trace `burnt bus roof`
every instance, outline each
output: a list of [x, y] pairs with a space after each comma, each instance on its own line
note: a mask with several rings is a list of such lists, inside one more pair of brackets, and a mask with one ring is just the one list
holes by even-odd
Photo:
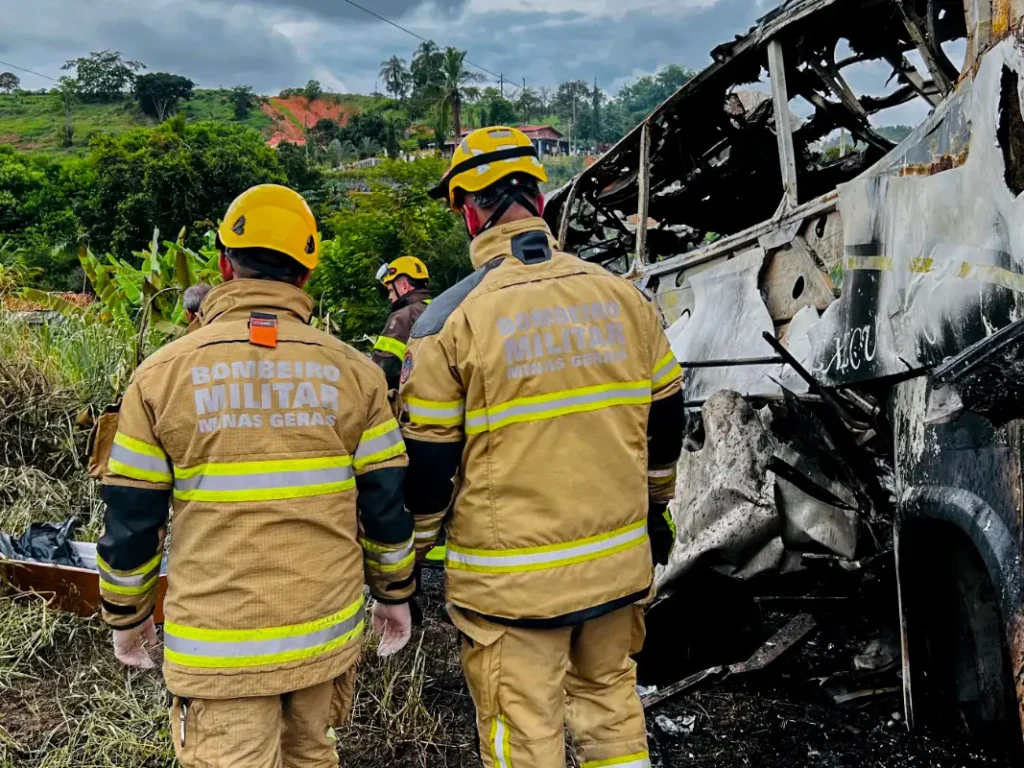
[[[954, 0], [790, 0], [763, 16], [747, 34], [712, 50], [713, 63], [689, 81], [576, 180], [565, 246], [589, 260], [610, 265], [634, 249], [630, 229], [638, 208], [642, 132], [648, 124], [651, 138], [649, 217], [662, 225], [649, 235], [648, 262], [696, 249], [709, 233], [728, 236], [773, 217], [784, 194], [771, 98], [751, 99], [738, 88], [760, 80], [768, 72], [767, 43], [775, 38], [783, 45], [789, 98], [800, 97], [814, 108], [812, 116], [792, 131], [799, 203], [815, 199], [863, 172], [896, 146], [872, 127], [869, 118], [878, 112], [920, 98], [935, 106], [951, 91], [960, 74], [940, 45], [968, 35], [963, 6]], [[895, 89], [884, 95], [857, 95], [843, 76], [844, 69], [874, 59], [890, 65]], [[844, 157], [828, 159], [815, 144], [838, 128], [851, 132], [860, 149]], [[548, 220], [559, 223], [569, 187], [554, 194]], [[905, 55], [916, 50], [929, 69], [930, 77], [921, 76]], [[837, 45], [845, 39], [851, 54], [837, 60]]]

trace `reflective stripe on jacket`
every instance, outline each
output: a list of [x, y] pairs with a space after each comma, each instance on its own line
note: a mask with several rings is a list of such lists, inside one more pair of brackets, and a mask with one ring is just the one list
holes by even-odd
[[410, 292], [398, 302], [398, 306], [389, 318], [384, 330], [377, 338], [371, 358], [384, 372], [390, 390], [398, 390], [401, 368], [411, 331], [415, 323], [431, 302], [429, 289], [421, 288]]
[[[102, 494], [107, 505], [104, 534], [97, 548], [104, 619], [113, 627], [135, 626], [152, 613], [169, 509], [173, 505], [165, 610], [165, 678], [171, 691], [184, 697], [219, 698], [272, 695], [320, 684], [341, 675], [358, 658], [364, 626], [364, 582], [377, 599], [399, 602], [413, 593], [414, 529], [400, 494], [407, 462], [403, 437], [389, 406], [384, 376], [369, 360], [344, 344], [308, 326], [313, 302], [296, 287], [266, 281], [236, 280], [215, 288], [203, 303], [202, 327], [150, 356], [135, 373], [123, 401]], [[277, 344], [273, 347], [251, 344], [249, 323], [252, 312], [277, 315]]]
[[[435, 300], [413, 328], [401, 387], [402, 427], [411, 460], [405, 498], [416, 517], [417, 547], [422, 552], [447, 514], [447, 595], [454, 604], [487, 616], [515, 621], [562, 618], [644, 597], [652, 584], [653, 571], [648, 529], [648, 508], [669, 499], [674, 489], [674, 464], [648, 465], [648, 419], [653, 406], [671, 399], [681, 413], [682, 370], [672, 353], [656, 308], [635, 286], [597, 266], [560, 251], [542, 219], [531, 219], [495, 228], [473, 242], [472, 255], [476, 273]], [[458, 471], [459, 490], [451, 514], [447, 505], [454, 486], [444, 478]]]

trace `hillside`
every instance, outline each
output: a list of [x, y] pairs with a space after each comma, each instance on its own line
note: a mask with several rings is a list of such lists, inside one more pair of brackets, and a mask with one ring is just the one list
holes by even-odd
[[[92, 136], [99, 131], [116, 134], [141, 126], [151, 126], [156, 122], [142, 114], [133, 100], [97, 104], [81, 103], [75, 105], [73, 121], [75, 131], [73, 147], [61, 147], [60, 134], [63, 118], [63, 109], [60, 97], [56, 94], [19, 93], [12, 95], [0, 95], [0, 145], [9, 144], [22, 151], [32, 151], [56, 154], [79, 154], [85, 151]], [[366, 96], [329, 94], [310, 103], [304, 96], [294, 95], [287, 98], [272, 97], [265, 102], [250, 109], [244, 124], [262, 132], [270, 145], [275, 146], [283, 140], [304, 144], [303, 126], [312, 127], [320, 118], [327, 117], [345, 126], [352, 115], [375, 106], [381, 100]], [[236, 121], [228, 90], [196, 90], [194, 98], [183, 103], [180, 110], [191, 120]]]

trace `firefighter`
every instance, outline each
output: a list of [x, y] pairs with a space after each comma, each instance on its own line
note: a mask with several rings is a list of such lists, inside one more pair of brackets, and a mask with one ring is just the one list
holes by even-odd
[[426, 265], [418, 258], [411, 256], [404, 256], [387, 265], [383, 265], [377, 273], [377, 278], [386, 289], [392, 306], [392, 312], [384, 330], [379, 336], [375, 345], [372, 359], [384, 371], [390, 391], [398, 391], [401, 367], [410, 333], [414, 324], [430, 302], [429, 275]]
[[164, 616], [164, 676], [172, 698], [170, 729], [176, 752], [184, 768], [338, 766], [329, 729], [344, 722], [351, 705], [365, 619], [364, 580], [374, 598], [371, 623], [384, 634], [379, 650], [385, 656], [402, 648], [411, 631], [408, 601], [415, 589], [413, 523], [401, 500], [407, 458], [398, 425], [389, 407], [384, 376], [364, 355], [308, 325], [315, 305], [302, 288], [318, 261], [319, 239], [313, 214], [300, 195], [280, 185], [253, 186], [232, 203], [219, 230], [220, 268], [224, 281], [203, 300], [201, 328], [154, 353], [136, 370], [125, 395], [102, 493], [107, 508], [98, 553], [103, 619], [112, 627], [116, 657], [133, 666], [153, 667], [143, 641], [155, 641], [154, 613], [169, 506], [174, 506]]
[[414, 326], [402, 370], [403, 431], [410, 461], [405, 496], [416, 523], [417, 551], [426, 551], [442, 523], [447, 529], [446, 583], [449, 614], [463, 637], [462, 663], [475, 706], [483, 763], [488, 767], [564, 768], [563, 724], [568, 721], [583, 768], [650, 766], [644, 717], [631, 656], [641, 649], [645, 632], [642, 606], [653, 596], [653, 563], [666, 564], [674, 539], [665, 510], [673, 494], [683, 432], [682, 371], [671, 350], [655, 306], [631, 283], [561, 251], [541, 215], [544, 201], [538, 185], [547, 177], [528, 138], [518, 130], [495, 126], [471, 133], [456, 149], [451, 167], [434, 193], [462, 215], [472, 239], [471, 256], [476, 272], [437, 298]]

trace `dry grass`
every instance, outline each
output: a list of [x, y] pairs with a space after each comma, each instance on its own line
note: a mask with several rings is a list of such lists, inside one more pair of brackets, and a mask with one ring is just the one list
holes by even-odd
[[[167, 725], [165, 688], [159, 672], [128, 671], [113, 658], [108, 631], [98, 619], [84, 619], [55, 610], [41, 596], [5, 593], [0, 570], [0, 768], [171, 768], [175, 763]], [[104, 330], [69, 324], [47, 329], [29, 329], [0, 314], [0, 531], [19, 536], [30, 523], [78, 518], [78, 540], [95, 540], [100, 534], [103, 513], [97, 487], [85, 474], [86, 427], [80, 423], [80, 412], [104, 406], [124, 379], [130, 348]], [[380, 660], [374, 651], [376, 639], [368, 636], [351, 723], [337, 731], [339, 751], [344, 766], [473, 766], [472, 707], [462, 683], [453, 629], [430, 617], [409, 648], [395, 658]], [[435, 617], [440, 607], [435, 601], [430, 609]]]

